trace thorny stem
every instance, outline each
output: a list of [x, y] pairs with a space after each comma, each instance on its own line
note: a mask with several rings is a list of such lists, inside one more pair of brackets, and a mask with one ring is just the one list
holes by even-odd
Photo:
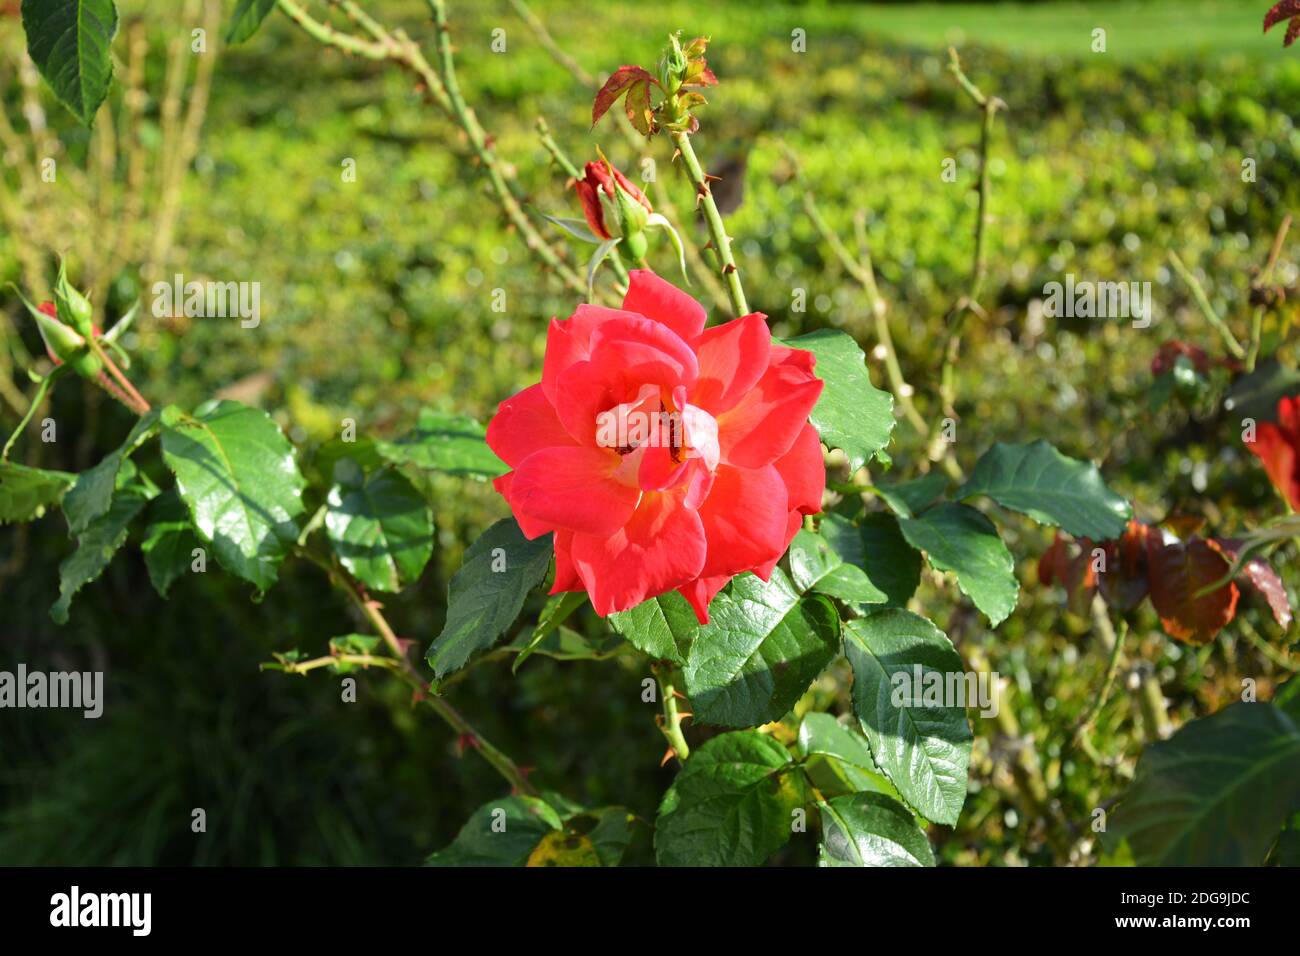
[[731, 238], [727, 235], [724, 222], [715, 202], [707, 177], [694, 151], [688, 133], [676, 131], [671, 134], [674, 143], [684, 162], [690, 179], [696, 190], [698, 204], [702, 204], [713, 247], [718, 260], [718, 269], [726, 285], [733, 312], [737, 318], [750, 312], [731, 248]]
[[[1267, 261], [1255, 285], [1257, 289], [1266, 290], [1271, 283], [1274, 270], [1292, 222], [1292, 216], [1288, 213], [1284, 217], [1274, 238]], [[1267, 310], [1265, 302], [1260, 302], [1253, 312], [1251, 333], [1246, 360], [1246, 371], [1251, 372], [1255, 370], [1261, 345], [1264, 314]]]
[[429, 685], [410, 662], [402, 643], [382, 613], [379, 603], [367, 598], [340, 569], [305, 546], [295, 547], [296, 552], [322, 569], [337, 588], [345, 593], [366, 618], [384, 642], [396, 663], [395, 671], [415, 692], [418, 699], [429, 706], [463, 738], [471, 741], [473, 746], [484, 758], [518, 793], [534, 796], [538, 793], [521, 770], [508, 756], [493, 745], [480, 733], [445, 699], [429, 692]]
[[1169, 261], [1182, 280], [1188, 285], [1194, 299], [1206, 320], [1220, 333], [1226, 347], [1233, 357], [1239, 360], [1245, 360], [1248, 355], [1225, 322], [1214, 309], [1199, 281], [1174, 250], [1170, 249], [1168, 253]]
[[[804, 178], [796, 154], [784, 143], [782, 148], [793, 169], [796, 180], [803, 189], [802, 201], [805, 211], [816, 230], [830, 248], [846, 272], [862, 286], [873, 318], [875, 335], [884, 353], [884, 364], [891, 391], [909, 423], [923, 439], [930, 435], [930, 427], [911, 399], [914, 389], [904, 379], [890, 331], [887, 316], [888, 306], [878, 287], [861, 217], [855, 217], [855, 231], [857, 235], [858, 255], [854, 256], [823, 216], [816, 202], [815, 194]], [[962, 473], [955, 460], [945, 453], [940, 463], [952, 478], [959, 479]], [[949, 443], [943, 443], [946, 452]]]
[[690, 754], [690, 749], [685, 739], [681, 726], [682, 719], [687, 715], [679, 710], [678, 705], [677, 692], [674, 685], [674, 668], [665, 662], [655, 662], [652, 666], [652, 670], [660, 685], [662, 716], [659, 722], [661, 730], [668, 742], [672, 752], [684, 765]]
[[[959, 85], [982, 112], [979, 160], [978, 204], [975, 228], [972, 274], [969, 289], [955, 304], [948, 317], [948, 326], [942, 351], [943, 357], [940, 375], [940, 393], [945, 415], [955, 417], [955, 366], [960, 354], [961, 339], [969, 313], [984, 314], [979, 301], [987, 270], [987, 242], [991, 185], [989, 166], [989, 153], [995, 115], [999, 109], [1005, 109], [1007, 104], [999, 98], [985, 94], [963, 73], [956, 50], [950, 47], [948, 68]], [[943, 437], [941, 430], [937, 428], [931, 440], [931, 457], [937, 459]]]
[[465, 100], [459, 88], [444, 0], [427, 0], [437, 28], [438, 70], [431, 66], [418, 45], [401, 30], [389, 31], [349, 0], [339, 0], [344, 13], [371, 36], [372, 40], [338, 30], [314, 19], [294, 0], [277, 0], [279, 7], [301, 28], [320, 43], [366, 59], [390, 61], [409, 70], [417, 76], [435, 104], [458, 125], [465, 134], [473, 152], [485, 171], [492, 191], [510, 223], [520, 234], [526, 246], [572, 290], [586, 295], [586, 281], [559, 256], [528, 216], [511, 186], [505, 169], [493, 149], [490, 138]]
[[[511, 5], [555, 62], [565, 69], [582, 85], [596, 92], [601, 85], [599, 79], [590, 74], [560, 48], [539, 17], [534, 14], [523, 0], [511, 0]], [[727, 295], [718, 279], [703, 260], [700, 251], [688, 234], [681, 237], [686, 258], [692, 270], [699, 278], [707, 294], [716, 303], [720, 303]], [[647, 192], [653, 193], [652, 204], [671, 220], [679, 221], [678, 209], [660, 180], [656, 178], [647, 183]], [[623, 111], [612, 111], [617, 125], [632, 149], [639, 153], [643, 151], [644, 142]]]

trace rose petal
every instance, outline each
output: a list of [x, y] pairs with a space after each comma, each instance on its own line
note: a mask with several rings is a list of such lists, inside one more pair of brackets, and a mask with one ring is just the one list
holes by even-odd
[[753, 313], [704, 331], [694, 343], [699, 360], [699, 378], [689, 401], [717, 415], [733, 407], [740, 398], [756, 385], [768, 368], [771, 349], [771, 335], [763, 314]]
[[514, 505], [511, 491], [513, 482], [514, 472], [510, 472], [493, 479], [492, 484], [510, 506], [520, 530], [528, 540], [533, 540], [551, 532], [552, 528], [548, 523], [538, 521], [519, 511]]
[[611, 535], [620, 530], [635, 511], [640, 493], [639, 489], [613, 479], [623, 461], [615, 451], [581, 447], [553, 447], [538, 451], [523, 461], [514, 472], [510, 490], [510, 502], [517, 517], [521, 515], [554, 529], [565, 529], [587, 535]]
[[650, 270], [638, 269], [629, 271], [629, 287], [622, 306], [624, 310], [635, 312], [661, 323], [671, 329], [688, 342], [693, 340], [703, 331], [706, 315], [703, 306], [692, 297], [664, 280]]
[[731, 576], [724, 575], [707, 578], [698, 578], [677, 590], [690, 603], [701, 626], [709, 623], [708, 607], [715, 595], [731, 580]]
[[805, 514], [814, 514], [821, 511], [826, 478], [824, 458], [818, 433], [811, 424], [805, 423], [788, 452], [773, 463], [786, 485], [790, 508]]
[[633, 607], [647, 598], [672, 590], [697, 577], [705, 558], [706, 546], [700, 518], [696, 512], [683, 506], [679, 495], [652, 492], [643, 495], [634, 515], [615, 533], [609, 536], [575, 535], [571, 550], [573, 563], [586, 586], [595, 611], [602, 616]]
[[556, 530], [554, 540], [555, 562], [555, 579], [550, 594], [565, 592], [584, 591], [585, 588], [572, 561], [571, 552], [574, 533], [564, 530]]
[[550, 402], [555, 406], [558, 392], [558, 380], [562, 373], [575, 363], [589, 359], [592, 335], [596, 328], [610, 319], [621, 317], [638, 318], [635, 314], [614, 309], [583, 304], [566, 320], [552, 319], [548, 329], [547, 344], [543, 362], [542, 385], [544, 393]]
[[802, 430], [822, 390], [823, 383], [795, 363], [772, 365], [755, 387], [746, 393], [734, 407], [718, 416], [719, 437], [722, 461], [745, 468], [757, 468], [771, 463], [789, 451]]
[[529, 387], [500, 403], [497, 413], [489, 423], [486, 433], [487, 445], [512, 469], [534, 452], [546, 447], [574, 445], [574, 440], [562, 424], [539, 384]]
[[698, 509], [708, 544], [708, 554], [701, 574], [705, 576], [732, 575], [776, 561], [783, 554], [790, 514], [785, 485], [776, 468], [770, 465], [750, 470], [721, 465], [717, 470], [711, 492]]

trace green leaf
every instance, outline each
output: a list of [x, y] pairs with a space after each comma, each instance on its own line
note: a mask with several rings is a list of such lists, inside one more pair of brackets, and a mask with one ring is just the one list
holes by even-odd
[[524, 631], [510, 646], [519, 649], [511, 672], [516, 671], [520, 660], [535, 654], [559, 661], [589, 661], [609, 659], [626, 650], [627, 646], [619, 636], [607, 632], [596, 636], [589, 636], [564, 625], [560, 625], [537, 637], [537, 632]]
[[897, 798], [898, 792], [877, 767], [865, 737], [858, 731], [841, 724], [833, 714], [811, 711], [804, 716], [798, 732], [798, 749], [801, 756], [812, 758], [821, 758], [828, 764], [844, 788], [851, 792], [871, 791]]
[[826, 598], [814, 595], [801, 598], [784, 572], [778, 566], [767, 583], [748, 572], [734, 579], [710, 604], [710, 624], [700, 628], [690, 647], [684, 670], [685, 687], [697, 722], [747, 728], [778, 719], [792, 707], [838, 651], [839, 620], [835, 609]]
[[55, 94], [85, 126], [90, 126], [99, 107], [108, 93], [113, 71], [110, 47], [118, 26], [118, 16], [113, 0], [23, 0], [21, 9], [28, 53]]
[[[533, 630], [531, 636], [523, 644], [512, 665], [512, 673], [516, 673], [524, 661], [534, 653], [539, 650], [549, 637], [559, 631], [566, 631], [570, 634], [577, 634], [566, 628], [561, 628], [562, 623], [587, 600], [586, 592], [578, 592], [562, 592], [550, 595], [539, 616], [537, 625]], [[560, 651], [560, 646], [566, 642], [562, 638], [551, 642], [550, 647], [551, 651]], [[593, 649], [585, 656], [592, 659], [601, 655]], [[546, 656], [559, 657], [559, 653], [552, 653]], [[581, 652], [581, 648], [574, 646], [573, 650]]]
[[541, 582], [546, 575], [553, 552], [552, 537], [548, 534], [531, 541], [527, 540], [512, 517], [496, 523], [474, 542], [466, 552], [462, 566], [453, 576], [450, 583], [446, 623], [428, 651], [427, 660], [439, 678], [462, 667], [475, 652], [491, 647], [518, 617], [527, 593]]
[[794, 587], [800, 591], [816, 591], [852, 604], [880, 604], [888, 601], [888, 595], [874, 584], [862, 568], [846, 560], [828, 538], [818, 533], [802, 530], [792, 540], [789, 551], [789, 561]]
[[58, 624], [66, 624], [72, 598], [84, 585], [97, 579], [127, 539], [130, 523], [153, 497], [154, 491], [138, 482], [117, 491], [107, 512], [92, 522], [79, 536], [76, 550], [60, 563], [60, 596], [50, 610], [51, 618]]
[[630, 610], [611, 614], [607, 620], [615, 630], [637, 649], [655, 659], [669, 661], [680, 666], [685, 664], [692, 641], [700, 629], [695, 613], [686, 599], [676, 592], [669, 592], [645, 601]]
[[175, 489], [169, 489], [151, 502], [148, 512], [148, 526], [141, 547], [151, 582], [160, 596], [166, 597], [172, 584], [191, 569], [195, 550], [201, 543], [192, 526], [188, 509]]
[[599, 245], [603, 240], [592, 231], [584, 219], [556, 217], [543, 213], [542, 217], [571, 236], [589, 244]]
[[523, 866], [548, 833], [563, 831], [564, 824], [556, 810], [543, 800], [528, 796], [508, 796], [485, 804], [474, 813], [462, 828], [451, 845], [431, 855], [426, 862], [429, 866]]
[[428, 502], [399, 472], [387, 467], [367, 476], [351, 463], [335, 468], [336, 481], [327, 495], [325, 522], [328, 538], [341, 563], [356, 578], [372, 590], [395, 592], [418, 579], [432, 554], [433, 521]]
[[891, 485], [877, 485], [876, 490], [881, 498], [895, 514], [902, 518], [910, 518], [930, 504], [944, 492], [948, 483], [947, 479], [941, 472], [932, 472], [920, 478]]
[[838, 514], [828, 514], [822, 519], [819, 532], [843, 560], [863, 569], [873, 586], [885, 595], [885, 605], [904, 607], [919, 585], [922, 561], [920, 553], [905, 541], [894, 516], [881, 512], [867, 514], [858, 525]]
[[1278, 403], [1281, 397], [1300, 394], [1300, 371], [1284, 366], [1275, 356], [1259, 361], [1253, 372], [1241, 376], [1235, 379], [1225, 395], [1223, 407], [1238, 419], [1249, 417], [1261, 421], [1276, 421]]
[[158, 431], [159, 411], [152, 410], [137, 421], [122, 444], [97, 464], [78, 475], [74, 487], [67, 492], [62, 505], [71, 533], [79, 534], [96, 518], [108, 511], [122, 463]]
[[965, 799], [972, 737], [963, 706], [946, 706], [967, 701], [915, 699], [913, 684], [919, 669], [921, 691], [942, 676], [945, 688], [958, 679], [964, 697], [966, 687], [962, 661], [945, 635], [928, 620], [901, 609], [886, 609], [844, 625], [845, 652], [854, 672], [853, 705], [876, 762], [908, 804], [929, 820], [954, 826]]
[[1300, 730], [1289, 716], [1272, 705], [1256, 702], [1234, 704], [1212, 715], [1189, 722], [1167, 740], [1150, 745], [1139, 759], [1135, 779], [1118, 807], [1112, 813], [1103, 840], [1113, 848], [1126, 839], [1138, 865], [1179, 866], [1260, 866], [1284, 822], [1300, 808]]
[[988, 618], [994, 627], [1015, 609], [1020, 585], [1014, 573], [1014, 561], [991, 521], [979, 511], [963, 504], [943, 503], [928, 510], [917, 518], [899, 520], [899, 527], [908, 544], [925, 552], [931, 565], [937, 569], [954, 573], [959, 587]]
[[1059, 527], [1075, 536], [1103, 540], [1119, 538], [1132, 514], [1130, 505], [1107, 487], [1095, 465], [1066, 457], [1046, 441], [1039, 440], [1029, 444], [997, 443], [981, 456], [969, 478], [957, 493], [959, 500], [985, 494], [1005, 507], [1021, 512], [1046, 525]]
[[409, 465], [456, 475], [467, 475], [482, 478], [494, 478], [509, 470], [486, 445], [484, 428], [472, 418], [436, 412], [430, 409], [421, 409], [416, 427], [411, 433], [396, 441], [377, 440], [375, 447], [386, 460], [397, 465]]
[[827, 447], [842, 449], [848, 457], [851, 472], [855, 472], [875, 454], [887, 445], [895, 422], [892, 396], [872, 384], [865, 365], [865, 355], [852, 337], [841, 331], [823, 329], [783, 342], [790, 347], [811, 351], [816, 357], [816, 374], [826, 384], [810, 418]]
[[227, 43], [232, 45], [241, 43], [252, 37], [260, 27], [264, 19], [276, 5], [277, 0], [239, 0], [228, 26], [226, 38]]
[[836, 798], [819, 804], [822, 828], [822, 840], [819, 850], [819, 866], [883, 867], [928, 867], [936, 865], [929, 842], [909, 811], [895, 800], [881, 794], [861, 793]]
[[655, 825], [655, 851], [660, 866], [758, 866], [789, 840], [792, 830], [792, 813], [806, 802], [805, 786], [785, 747], [770, 737], [751, 731], [735, 731], [712, 738], [694, 750], [662, 800]]
[[303, 511], [301, 493], [304, 483], [296, 465], [292, 447], [267, 413], [230, 400], [204, 404], [191, 416], [171, 405], [162, 411], [162, 456], [176, 477], [178, 492], [189, 508], [194, 528], [226, 569], [254, 585], [261, 592], [276, 582], [278, 567], [296, 540], [298, 529], [294, 518]]
[[48, 508], [58, 503], [77, 479], [77, 475], [60, 471], [39, 469], [7, 461], [0, 461], [0, 524], [13, 521], [25, 522], [34, 520], [42, 516]]

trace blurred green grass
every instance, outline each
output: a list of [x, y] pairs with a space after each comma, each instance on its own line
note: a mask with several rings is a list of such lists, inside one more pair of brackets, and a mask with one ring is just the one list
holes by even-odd
[[[993, 441], [1050, 436], [1069, 454], [1104, 459], [1108, 480], [1138, 501], [1142, 518], [1197, 508], [1230, 529], [1274, 507], [1259, 469], [1177, 409], [1147, 411], [1148, 362], [1163, 339], [1188, 336], [1217, 351], [1164, 260], [1169, 247], [1202, 268], [1212, 300], [1244, 332], [1250, 271], [1262, 261], [1278, 220], [1300, 195], [1300, 135], [1292, 118], [1300, 93], [1300, 53], [1258, 33], [1265, 4], [1196, 2], [937, 5], [605, 4], [560, 0], [532, 5], [589, 72], [654, 60], [668, 30], [711, 34], [717, 75], [697, 143], [707, 165], [743, 164], [744, 200], [730, 221], [751, 301], [782, 335], [831, 324], [870, 340], [861, 292], [831, 263], [803, 213], [779, 143], [797, 151], [830, 221], [847, 237], [861, 208], [906, 371], [928, 413], [942, 318], [969, 272], [978, 120], [944, 69], [946, 44], [958, 43], [969, 76], [1009, 102], [994, 139], [990, 319], [971, 330], [959, 376], [959, 455], [967, 464]], [[205, 319], [182, 329], [141, 321], [135, 370], [146, 394], [190, 404], [245, 376], [272, 373], [263, 402], [307, 449], [352, 416], [368, 431], [400, 432], [421, 404], [488, 417], [500, 400], [539, 377], [545, 322], [576, 304], [538, 271], [489, 200], [453, 126], [422, 103], [405, 74], [322, 50], [276, 15], [250, 44], [222, 52], [205, 137], [185, 190], [175, 267], [189, 275], [262, 282], [264, 318], [257, 332]], [[4, 581], [3, 661], [110, 655], [121, 696], [94, 734], [30, 718], [5, 749], [2, 861], [89, 862], [410, 862], [448, 841], [472, 809], [499, 789], [488, 771], [376, 680], [356, 712], [338, 719], [335, 688], [253, 670], [272, 650], [320, 648], [355, 625], [311, 571], [296, 570], [260, 604], [220, 576], [182, 583], [169, 604], [155, 599], [133, 552], [79, 598], [68, 630], [54, 629], [46, 616], [66, 542], [58, 516], [34, 527], [23, 572]], [[660, 740], [636, 696], [638, 675], [619, 664], [559, 665], [536, 659], [515, 680], [504, 665], [484, 665], [455, 695], [492, 738], [538, 770], [542, 783], [593, 803], [625, 802], [649, 819], [670, 773], [656, 769]], [[626, 168], [651, 155], [683, 210], [691, 201], [662, 140], [635, 152], [608, 126], [589, 130], [590, 98], [501, 3], [451, 3], [461, 85], [536, 208], [568, 216], [577, 208], [532, 130], [541, 114], [578, 163], [600, 146]], [[984, 634], [948, 592], [927, 591], [927, 611], [959, 639], [978, 642], [1015, 686], [1017, 719], [1041, 740], [1050, 769], [1062, 733], [1089, 704], [1105, 662], [1085, 653], [1088, 625], [1034, 585], [1033, 559], [1047, 541], [1041, 529], [1009, 519], [1004, 530], [1026, 582], [1020, 610], [994, 634]], [[413, 594], [390, 609], [401, 631], [423, 645], [438, 631], [447, 579], [467, 541], [505, 509], [485, 486], [446, 481], [437, 505], [439, 555]], [[981, 771], [965, 823], [939, 847], [948, 862], [1061, 862]], [[1043, 284], [1068, 272], [1099, 279], [1155, 282], [1158, 321], [1144, 332], [1119, 323], [1034, 319]], [[1148, 622], [1138, 646], [1157, 666], [1180, 719], [1213, 707], [1234, 690], [1236, 643], [1195, 651], [1166, 642]], [[127, 425], [119, 414], [87, 420], [72, 389], [55, 406], [60, 425], [102, 454], [116, 445]], [[1121, 784], [1105, 769], [1066, 761], [1060, 798], [1082, 817]], [[260, 822], [190, 841], [188, 808], [207, 801]], [[432, 36], [421, 1], [385, 0], [368, 8], [418, 38]], [[1099, 726], [1114, 749], [1136, 747], [1132, 714], [1119, 702]], [[905, 475], [919, 461], [920, 445], [900, 424], [893, 456]], [[0, 235], [0, 280], [16, 276], [12, 247]], [[85, 145], [63, 112], [50, 111], [69, 143]], [[1089, 52], [1091, 28], [1108, 29], [1108, 53]], [[490, 51], [491, 30], [507, 29], [507, 53]], [[808, 30], [808, 53], [790, 50], [794, 28]], [[958, 160], [958, 183], [940, 180], [945, 158]], [[1259, 162], [1259, 182], [1241, 181], [1245, 158]], [[357, 182], [342, 183], [339, 164], [356, 159]], [[1294, 284], [1295, 254], [1286, 254], [1279, 275]], [[491, 311], [492, 290], [506, 290], [507, 312]], [[671, 255], [657, 248], [653, 264], [671, 275]], [[793, 311], [794, 289], [807, 291], [809, 311]], [[17, 547], [14, 529], [0, 529], [4, 554]], [[159, 772], [156, 748], [178, 755]]]

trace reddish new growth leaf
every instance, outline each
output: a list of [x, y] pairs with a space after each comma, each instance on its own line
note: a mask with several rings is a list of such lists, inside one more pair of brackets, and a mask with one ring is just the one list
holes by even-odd
[[658, 82], [646, 69], [633, 65], [625, 65], [615, 71], [597, 93], [593, 103], [592, 116], [593, 127], [606, 112], [624, 95], [628, 96], [625, 106], [629, 119], [638, 130], [648, 136], [644, 120], [638, 126], [638, 114], [643, 107], [648, 109], [650, 83], [659, 86]]
[[1276, 422], [1261, 421], [1257, 426], [1255, 441], [1247, 443], [1248, 449], [1260, 459], [1272, 483], [1294, 509], [1300, 510], [1300, 395], [1279, 399], [1276, 412]]
[[1300, 0], [1281, 0], [1266, 13], [1263, 27], [1265, 34], [1276, 24], [1284, 20], [1290, 20], [1284, 39], [1283, 47], [1290, 46], [1300, 35]]
[[1109, 606], [1123, 613], [1137, 607], [1148, 593], [1146, 557], [1146, 527], [1136, 520], [1130, 520], [1123, 535], [1117, 540], [1104, 543], [1106, 558], [1105, 570], [1099, 577], [1099, 585], [1103, 598]]
[[1234, 617], [1240, 592], [1234, 582], [1197, 597], [1197, 592], [1223, 578], [1230, 569], [1230, 564], [1215, 547], [1201, 539], [1166, 543], [1160, 529], [1150, 528], [1147, 533], [1148, 582], [1150, 597], [1167, 634], [1179, 640], [1197, 644], [1207, 643]]
[[[1293, 615], [1286, 589], [1279, 575], [1265, 560], [1255, 557], [1245, 562], [1240, 571], [1239, 583], [1251, 585], [1264, 598], [1278, 625], [1285, 629], [1290, 625]], [[1209, 544], [1221, 553], [1232, 565], [1236, 563], [1241, 542], [1231, 539], [1210, 539]]]
[[1097, 591], [1109, 607], [1126, 614], [1149, 596], [1167, 634], [1179, 640], [1200, 644], [1207, 642], [1235, 616], [1240, 595], [1239, 585], [1257, 591], [1265, 600], [1277, 623], [1285, 629], [1293, 618], [1289, 597], [1279, 576], [1265, 560], [1254, 557], [1242, 565], [1236, 579], [1200, 596], [1199, 591], [1224, 579], [1235, 564], [1240, 544], [1234, 540], [1197, 538], [1192, 527], [1183, 528], [1184, 539], [1133, 520], [1119, 539], [1100, 543], [1106, 560], [1099, 566], [1095, 560], [1096, 545], [1087, 539], [1072, 540], [1059, 534], [1038, 562], [1039, 579], [1045, 585], [1059, 584], [1066, 590], [1071, 608], [1080, 613]]

